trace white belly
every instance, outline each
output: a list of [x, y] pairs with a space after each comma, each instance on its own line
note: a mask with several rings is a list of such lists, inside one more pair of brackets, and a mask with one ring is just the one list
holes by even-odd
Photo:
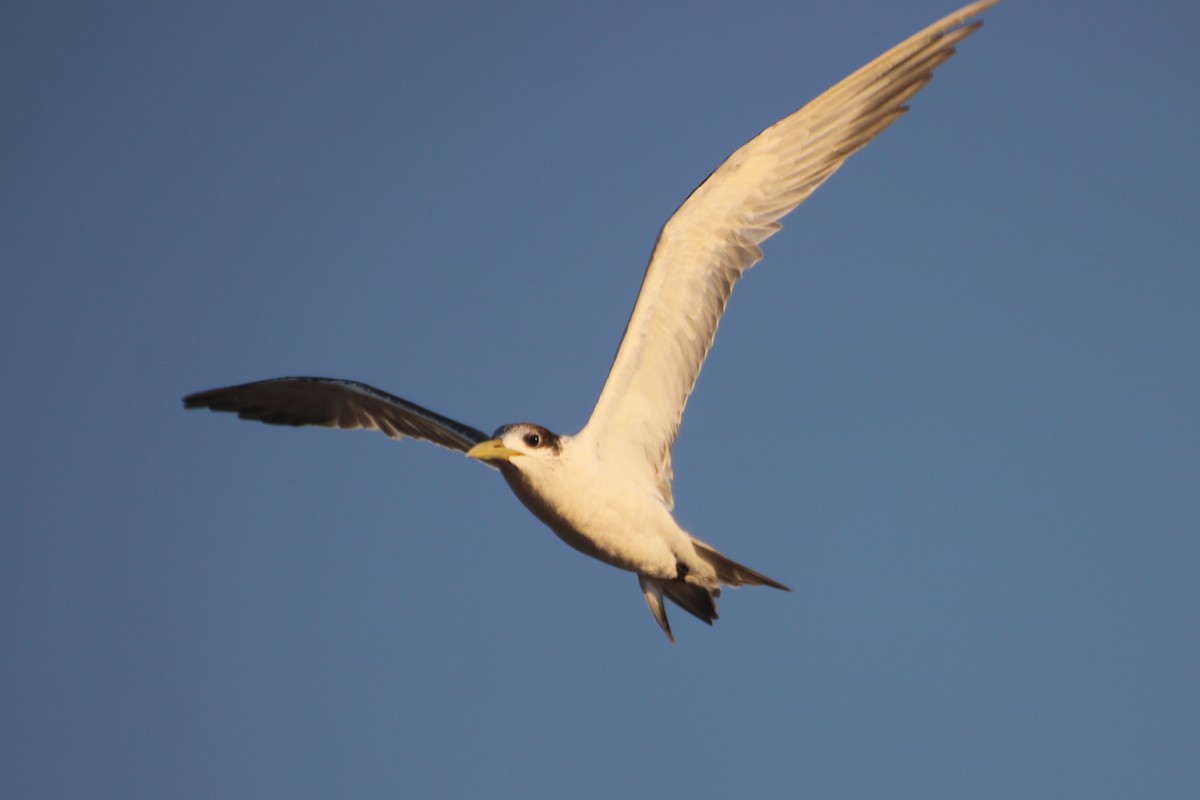
[[505, 478], [520, 501], [540, 520], [571, 547], [613, 566], [642, 574], [669, 579], [676, 577], [678, 560], [682, 557], [689, 563], [694, 559], [690, 537], [678, 527], [670, 513], [658, 498], [633, 485], [609, 480], [591, 470], [560, 471], [553, 480], [532, 479], [512, 469], [502, 469]]

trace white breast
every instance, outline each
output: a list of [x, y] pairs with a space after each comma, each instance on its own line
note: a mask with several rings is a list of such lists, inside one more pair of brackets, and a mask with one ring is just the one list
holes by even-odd
[[640, 476], [624, 474], [621, 470], [608, 469], [592, 450], [567, 437], [562, 437], [562, 447], [556, 459], [519, 458], [502, 465], [501, 470], [514, 493], [529, 510], [570, 546], [613, 566], [656, 577], [674, 578], [680, 558], [690, 564], [695, 559], [690, 537], [681, 530], [660, 498], [649, 490]]

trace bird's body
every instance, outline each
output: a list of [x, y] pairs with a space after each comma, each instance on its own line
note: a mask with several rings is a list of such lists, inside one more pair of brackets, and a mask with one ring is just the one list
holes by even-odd
[[281, 378], [196, 393], [185, 398], [185, 406], [237, 412], [241, 417], [277, 424], [377, 429], [396, 439], [412, 435], [458, 451], [498, 468], [518, 499], [568, 545], [605, 563], [637, 574], [645, 600], [665, 633], [672, 638], [663, 600], [668, 598], [710, 625], [721, 586], [760, 585], [786, 587], [728, 558], [683, 530], [673, 517], [671, 452], [682, 415], [735, 282], [763, 256], [758, 245], [781, 228], [779, 220], [802, 202], [850, 156], [904, 113], [906, 101], [927, 83], [934, 69], [954, 53], [954, 45], [980, 26], [970, 20], [999, 0], [980, 0], [947, 17], [888, 51], [740, 148], [688, 197], [660, 232], [632, 314], [600, 398], [586, 426], [574, 436], [558, 435], [529, 422], [503, 426], [492, 436], [371, 387], [351, 381], [317, 378]]
[[523, 423], [500, 428], [495, 437], [474, 447], [467, 455], [496, 463], [513, 492], [528, 509], [568, 545], [607, 564], [637, 574], [648, 603], [665, 631], [671, 636], [662, 603], [663, 592], [695, 616], [709, 623], [716, 617], [714, 600], [722, 585], [766, 585], [785, 590], [784, 586], [727, 558], [683, 530], [675, 520], [669, 504], [633, 471], [625, 470], [620, 456], [613, 465], [606, 463], [605, 448], [585, 434], [573, 437], [556, 435], [539, 426]]
[[[573, 548], [615, 567], [657, 578], [674, 578], [681, 559], [691, 567], [696, 566], [688, 537], [678, 526], [669, 510], [638, 481], [624, 472], [607, 470], [595, 452], [577, 444], [578, 440], [569, 436], [555, 436], [545, 458], [528, 456], [515, 465], [512, 458], [499, 462], [500, 471], [516, 496], [533, 514]], [[513, 431], [519, 437], [527, 426], [515, 426]]]

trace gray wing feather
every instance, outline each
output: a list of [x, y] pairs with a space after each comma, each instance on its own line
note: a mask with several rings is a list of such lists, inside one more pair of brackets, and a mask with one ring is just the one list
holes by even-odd
[[214, 411], [235, 412], [241, 418], [277, 425], [329, 427], [333, 428], [378, 430], [395, 440], [407, 437], [429, 441], [446, 448], [464, 452], [490, 437], [483, 432], [363, 383], [348, 380], [311, 377], [284, 377], [194, 393], [183, 399], [185, 408], [207, 408]]

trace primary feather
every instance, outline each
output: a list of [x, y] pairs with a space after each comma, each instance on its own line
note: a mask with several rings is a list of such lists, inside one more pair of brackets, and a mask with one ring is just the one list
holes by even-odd
[[378, 430], [392, 438], [412, 437], [462, 452], [487, 439], [483, 432], [378, 389], [356, 381], [313, 377], [284, 377], [194, 393], [184, 398], [185, 408], [208, 408], [215, 411], [236, 412], [240, 418], [261, 421], [268, 424]]

